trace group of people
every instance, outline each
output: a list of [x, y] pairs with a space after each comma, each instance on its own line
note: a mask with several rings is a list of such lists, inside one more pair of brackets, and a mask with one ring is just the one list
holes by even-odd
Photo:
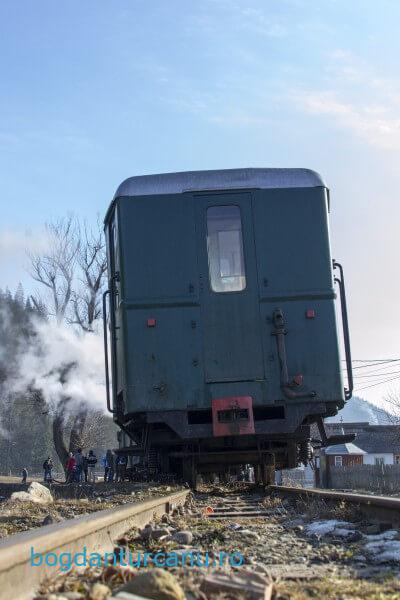
[[[65, 467], [66, 475], [66, 483], [78, 483], [89, 482], [93, 483], [96, 481], [95, 470], [98, 460], [93, 450], [89, 450], [88, 455], [84, 455], [80, 447], [75, 453], [69, 452]], [[112, 450], [107, 450], [106, 454], [101, 460], [101, 464], [104, 469], [104, 482], [121, 482], [125, 480], [127, 473], [127, 456], [115, 455]], [[52, 472], [54, 466], [51, 458], [49, 457], [43, 462], [44, 478], [44, 483], [51, 483], [53, 479]], [[28, 474], [25, 468], [22, 470], [23, 480], [25, 483]]]
[[90, 450], [87, 456], [83, 455], [81, 447], [74, 453], [70, 452], [66, 464], [66, 483], [70, 483], [74, 482], [78, 483], [87, 482], [95, 483], [95, 467], [98, 462], [93, 450]]
[[104, 482], [121, 482], [125, 480], [127, 467], [127, 457], [120, 455], [115, 456], [112, 450], [107, 450], [105, 457], [103, 457], [102, 462], [104, 469]]

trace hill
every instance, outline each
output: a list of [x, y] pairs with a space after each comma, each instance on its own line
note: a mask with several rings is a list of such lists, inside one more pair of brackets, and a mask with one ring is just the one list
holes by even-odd
[[379, 407], [361, 398], [354, 396], [348, 401], [343, 409], [334, 417], [330, 417], [325, 420], [325, 422], [330, 423], [340, 422], [341, 418], [345, 422], [368, 422], [371, 424], [393, 424], [393, 417], [390, 413]]

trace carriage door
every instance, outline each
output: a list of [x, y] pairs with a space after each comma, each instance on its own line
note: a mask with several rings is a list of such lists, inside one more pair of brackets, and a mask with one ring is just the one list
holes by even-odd
[[250, 193], [216, 193], [204, 195], [196, 195], [194, 199], [197, 207], [197, 230], [199, 259], [200, 295], [202, 318], [203, 347], [205, 379], [208, 383], [246, 381], [264, 378], [261, 332], [258, 299], [256, 265]]

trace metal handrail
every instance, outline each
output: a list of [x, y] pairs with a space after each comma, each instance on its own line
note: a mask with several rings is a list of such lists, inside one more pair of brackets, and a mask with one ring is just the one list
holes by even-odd
[[108, 357], [108, 346], [107, 323], [107, 295], [111, 294], [108, 288], [103, 294], [103, 323], [104, 343], [105, 365], [106, 388], [107, 408], [109, 412], [113, 414], [114, 412], [113, 408], [111, 407], [110, 388], [109, 368]]
[[314, 397], [317, 395], [315, 391], [305, 391], [297, 392], [292, 389], [294, 384], [290, 380], [288, 372], [285, 341], [285, 336], [287, 332], [285, 327], [283, 311], [279, 308], [274, 310], [272, 320], [275, 327], [271, 335], [276, 336], [278, 359], [279, 357], [280, 372], [281, 388], [286, 397], [291, 399], [300, 398]]
[[354, 387], [353, 380], [352, 362], [351, 355], [350, 340], [347, 309], [343, 268], [341, 264], [334, 260], [333, 261], [333, 269], [339, 268], [340, 273], [340, 277], [334, 277], [334, 280], [339, 286], [342, 320], [344, 341], [346, 366], [348, 383], [348, 388], [344, 387], [345, 399], [348, 400], [352, 397]]

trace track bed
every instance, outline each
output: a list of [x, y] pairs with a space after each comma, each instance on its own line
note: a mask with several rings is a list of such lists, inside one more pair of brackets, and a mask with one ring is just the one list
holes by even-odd
[[166, 568], [175, 586], [171, 599], [264, 598], [270, 597], [274, 600], [302, 600], [306, 598], [323, 598], [330, 600], [341, 598], [400, 598], [400, 533], [387, 521], [371, 520], [364, 516], [355, 504], [345, 502], [345, 497], [333, 503], [299, 494], [289, 498], [265, 493], [260, 489], [240, 484], [232, 488], [203, 487], [187, 501], [185, 508], [177, 508], [152, 520], [146, 528], [131, 527], [115, 544], [122, 553], [114, 565], [92, 568], [83, 573], [74, 572], [43, 583], [36, 599], [55, 599], [50, 595], [86, 600], [92, 597], [95, 586], [103, 585], [104, 594], [117, 594], [125, 584], [130, 591], [148, 598], [162, 597], [147, 587], [157, 565], [149, 559], [147, 566], [130, 565], [121, 556], [143, 557], [146, 553], [163, 557], [172, 554], [186, 558], [186, 562]]

